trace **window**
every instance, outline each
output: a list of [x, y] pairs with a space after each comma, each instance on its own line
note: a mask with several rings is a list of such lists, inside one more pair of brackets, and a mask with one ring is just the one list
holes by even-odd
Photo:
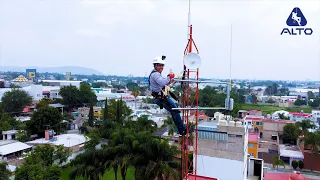
[[250, 148], [254, 148], [254, 144], [250, 143], [248, 143], [248, 147]]

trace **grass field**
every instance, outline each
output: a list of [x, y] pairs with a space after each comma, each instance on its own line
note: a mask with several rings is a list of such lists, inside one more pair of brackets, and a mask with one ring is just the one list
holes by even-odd
[[311, 113], [312, 108], [304, 108], [292, 107], [288, 108], [276, 106], [268, 105], [261, 105], [245, 104], [241, 104], [241, 109], [244, 110], [262, 110], [263, 115], [270, 114], [271, 114], [276, 111], [281, 110], [283, 110], [291, 112], [301, 111], [302, 110], [306, 113]]
[[[70, 180], [69, 175], [72, 169], [71, 167], [67, 167], [69, 168], [65, 168], [61, 174], [60, 180]], [[104, 174], [102, 180], [115, 180], [114, 175], [114, 173], [112, 169], [111, 170], [107, 170]], [[134, 169], [133, 167], [129, 167], [127, 171], [126, 180], [134, 180]], [[119, 180], [121, 179], [120, 170], [118, 170], [118, 174], [117, 175]], [[76, 180], [84, 180], [84, 178], [82, 177], [77, 177]]]

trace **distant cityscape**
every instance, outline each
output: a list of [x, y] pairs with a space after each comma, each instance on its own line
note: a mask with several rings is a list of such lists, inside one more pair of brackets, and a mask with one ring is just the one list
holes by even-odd
[[[0, 101], [3, 114], [0, 117], [0, 158], [7, 163], [11, 179], [16, 175], [21, 177], [22, 168], [30, 166], [28, 155], [32, 154], [36, 156], [43, 144], [64, 149], [66, 157], [62, 160], [58, 158], [56, 163], [61, 169], [61, 174], [57, 174], [57, 179], [63, 179], [71, 174], [63, 167], [76, 168], [71, 165], [81, 158], [80, 154], [86, 155], [92, 148], [98, 151], [109, 146], [108, 141], [114, 141], [106, 132], [111, 126], [107, 123], [108, 117], [113, 120], [126, 122], [131, 121], [138, 123], [144, 121], [153, 123], [155, 127], [152, 131], [153, 137], [158, 137], [169, 140], [171, 146], [181, 147], [179, 137], [175, 129], [171, 130], [170, 120], [168, 112], [154, 104], [153, 99], [148, 89], [148, 77], [105, 75], [91, 75], [77, 74], [67, 71], [63, 73], [39, 72], [33, 67], [22, 72], [4, 71], [0, 72]], [[319, 174], [310, 171], [320, 171], [320, 152], [310, 150], [310, 137], [319, 136], [320, 118], [320, 82], [312, 81], [232, 80], [231, 96], [235, 99], [234, 109], [228, 113], [221, 111], [200, 111], [197, 116], [195, 111], [190, 111], [189, 122], [195, 123], [195, 117], [199, 116], [198, 133], [199, 142], [198, 163], [198, 174], [212, 179], [258, 179], [262, 177], [268, 180], [275, 178], [286, 179], [293, 174], [311, 179], [319, 179]], [[211, 83], [199, 84], [199, 106], [205, 107], [210, 105], [223, 106], [227, 91], [227, 87]], [[175, 93], [179, 94], [181, 84], [177, 83], [172, 89]], [[26, 96], [30, 97], [31, 102], [24, 105], [25, 97], [20, 92], [26, 92]], [[118, 115], [119, 102], [124, 103], [122, 110], [123, 115]], [[224, 166], [234, 169], [233, 173], [223, 170]], [[228, 82], [228, 79], [214, 79], [218, 82]], [[139, 168], [132, 161], [131, 168]], [[320, 142], [315, 142], [314, 148], [320, 146]], [[109, 111], [109, 117], [103, 115]], [[96, 130], [100, 133], [98, 138]], [[82, 160], [81, 163], [89, 163]], [[106, 169], [107, 175], [110, 170]]]

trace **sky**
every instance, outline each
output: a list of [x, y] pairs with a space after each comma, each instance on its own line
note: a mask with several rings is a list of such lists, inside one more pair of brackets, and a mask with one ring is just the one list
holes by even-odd
[[[50, 0], [0, 0], [0, 66], [35, 66], [42, 67], [75, 66], [89, 67], [106, 74], [142, 76], [149, 75], [153, 67], [152, 62], [156, 56], [167, 55], [166, 65], [163, 74], [169, 73], [171, 69], [176, 75], [182, 71], [184, 50], [187, 43], [188, 23], [188, 0]], [[208, 0], [191, 0], [191, 22], [193, 26], [193, 38], [198, 48], [201, 59], [201, 64], [199, 71], [199, 78], [230, 78], [231, 23], [232, 27], [231, 79], [305, 80], [320, 80], [320, 0]], [[279, 35], [284, 28], [292, 28], [287, 26], [286, 21], [294, 7], [299, 7], [307, 20], [307, 24], [304, 28], [312, 28], [313, 35]]]

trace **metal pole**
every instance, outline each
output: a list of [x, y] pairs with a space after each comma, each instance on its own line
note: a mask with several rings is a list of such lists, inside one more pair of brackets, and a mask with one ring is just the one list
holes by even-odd
[[198, 80], [189, 80], [191, 79], [187, 80], [177, 79], [173, 79], [174, 81], [179, 82], [185, 82], [200, 83], [205, 83], [220, 84], [224, 84], [228, 85], [230, 83], [228, 82], [219, 82], [207, 80], [206, 81]]
[[223, 107], [197, 107], [191, 108], [192, 107], [188, 108], [172, 108], [172, 110], [224, 110], [227, 108]]

